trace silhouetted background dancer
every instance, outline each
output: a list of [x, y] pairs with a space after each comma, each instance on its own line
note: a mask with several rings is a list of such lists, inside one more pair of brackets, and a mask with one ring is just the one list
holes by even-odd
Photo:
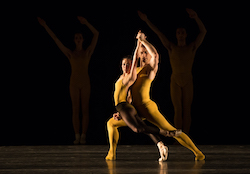
[[[89, 120], [89, 111], [90, 85], [90, 80], [88, 72], [88, 68], [90, 59], [93, 53], [97, 43], [99, 33], [84, 17], [78, 16], [79, 23], [86, 25], [90, 29], [93, 34], [93, 37], [91, 42], [85, 51], [82, 46], [84, 39], [82, 33], [75, 33], [74, 37], [74, 41], [77, 47], [72, 51], [63, 45], [62, 43], [56, 36], [53, 32], [47, 25], [45, 21], [39, 17], [38, 18], [39, 23], [42, 25], [55, 42], [59, 48], [65, 55], [68, 59], [71, 65], [70, 90], [70, 95], [72, 103], [72, 118], [73, 126], [75, 134], [75, 139], [74, 144], [86, 144], [86, 134], [88, 126]], [[80, 119], [79, 115], [80, 113], [80, 109], [82, 109], [82, 129], [80, 133]]]

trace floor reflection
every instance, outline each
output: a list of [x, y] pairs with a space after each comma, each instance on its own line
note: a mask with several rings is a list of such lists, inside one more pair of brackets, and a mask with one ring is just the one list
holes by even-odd
[[87, 145], [85, 146], [0, 146], [0, 173], [23, 173], [27, 174], [42, 173], [72, 173], [76, 174], [97, 173], [108, 173], [112, 174], [129, 173], [133, 173], [166, 174], [189, 174], [212, 173], [218, 173], [225, 174], [234, 173], [249, 174], [250, 169], [249, 165], [250, 157], [250, 145], [239, 146], [239, 145], [204, 145], [200, 147], [206, 153], [206, 161], [194, 161], [194, 158], [191, 152], [184, 148], [179, 146], [170, 146], [171, 150], [169, 154], [168, 162], [160, 163], [156, 160], [160, 157], [155, 152], [155, 146], [121, 146], [118, 150], [118, 160], [114, 161], [106, 161], [105, 158], [107, 150], [107, 146], [99, 146]]
[[159, 162], [159, 174], [168, 174], [168, 163], [166, 162]]
[[199, 174], [203, 171], [201, 170], [203, 165], [205, 164], [205, 160], [202, 161], [194, 161], [194, 164], [187, 164], [189, 165], [185, 164], [184, 166], [182, 166], [180, 161], [180, 165], [176, 164], [175, 163], [172, 167], [168, 162], [159, 162], [159, 174], [168, 174], [168, 172], [174, 170], [179, 170], [181, 174], [182, 172], [186, 174]]
[[109, 173], [110, 174], [117, 174], [116, 169], [116, 161], [106, 161], [108, 167]]
[[[200, 174], [202, 171], [202, 167], [205, 163], [204, 159], [203, 161], [196, 161], [188, 163], [183, 163], [182, 161], [176, 162], [159, 162], [158, 164], [158, 168], [157, 165], [157, 163], [152, 161], [152, 163], [155, 163], [156, 165], [153, 165], [151, 170], [158, 171], [159, 174], [168, 174], [170, 170], [171, 171], [180, 171], [180, 173], [191, 174]], [[148, 170], [148, 166], [144, 166], [146, 168], [143, 168], [143, 165], [142, 163], [140, 167], [140, 163], [139, 161], [135, 161], [133, 164], [133, 165], [127, 163], [127, 161], [121, 162], [123, 161], [118, 161], [119, 165], [118, 166], [120, 167], [117, 167], [117, 161], [106, 161], [107, 166], [108, 168], [109, 174], [118, 174], [120, 170], [120, 172], [124, 172], [124, 170], [131, 172], [133, 172], [129, 170], [133, 170], [133, 169], [135, 165], [140, 168], [141, 166], [143, 171]]]

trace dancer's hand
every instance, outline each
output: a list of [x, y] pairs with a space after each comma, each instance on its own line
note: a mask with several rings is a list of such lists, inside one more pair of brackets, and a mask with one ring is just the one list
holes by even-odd
[[139, 16], [143, 21], [147, 21], [147, 15], [138, 10], [139, 11], [137, 11]]
[[182, 132], [182, 130], [180, 129], [172, 131], [163, 130], [160, 130], [160, 134], [166, 137], [170, 137], [179, 136]]
[[170, 137], [174, 137], [172, 136], [178, 137], [180, 134], [181, 136], [182, 130], [180, 129], [179, 129], [172, 131], [168, 131], [168, 136]]
[[43, 28], [46, 24], [46, 23], [42, 18], [38, 17], [37, 17], [39, 24], [43, 26]]
[[177, 131], [168, 131], [167, 135], [168, 137], [172, 137], [175, 136], [175, 132]]
[[141, 31], [140, 29], [136, 37], [136, 39], [137, 39], [141, 41], [146, 40], [147, 36], [143, 33]]
[[194, 18], [198, 17], [197, 13], [193, 10], [188, 8], [186, 8], [187, 13], [188, 13], [190, 18]]
[[117, 113], [115, 113], [113, 114], [113, 118], [117, 121], [118, 121], [122, 119], [118, 111]]
[[88, 22], [85, 18], [81, 16], [77, 16], [77, 17], [81, 24], [86, 24]]

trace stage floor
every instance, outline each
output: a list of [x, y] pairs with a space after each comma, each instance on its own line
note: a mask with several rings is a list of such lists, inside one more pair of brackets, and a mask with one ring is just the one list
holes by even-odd
[[141, 146], [133, 145], [119, 145], [117, 151], [117, 161], [107, 161], [104, 159], [108, 149], [108, 145], [91, 145], [75, 146], [0, 146], [0, 174], [11, 173], [38, 174], [42, 173], [51, 174], [49, 173], [61, 174], [66, 173], [79, 174], [100, 174], [104, 173], [111, 174], [137, 174], [141, 173], [158, 174], [198, 174], [203, 173], [207, 174], [214, 173], [222, 173], [229, 174], [233, 173], [246, 174], [250, 174], [250, 145], [200, 145], [199, 147], [206, 156], [206, 161], [194, 161], [194, 157], [191, 151], [179, 145], [173, 145], [169, 146], [169, 157], [167, 162], [160, 163], [158, 162], [159, 154], [156, 146], [150, 145]]

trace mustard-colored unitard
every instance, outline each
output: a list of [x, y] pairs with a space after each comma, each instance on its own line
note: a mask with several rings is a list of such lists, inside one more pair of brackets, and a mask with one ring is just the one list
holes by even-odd
[[[115, 84], [114, 100], [115, 102], [117, 112], [118, 111], [123, 122], [136, 133], [144, 133], [148, 135], [154, 142], [156, 144], [161, 141], [159, 136], [158, 136], [160, 132], [160, 129], [155, 127], [149, 126], [146, 125], [143, 121], [138, 115], [136, 110], [133, 105], [129, 104], [127, 101], [128, 86], [123, 84], [123, 80], [119, 79]], [[116, 148], [116, 146], [119, 136], [119, 134], [116, 127], [115, 129], [114, 127], [109, 125], [110, 122], [119, 122], [111, 118], [109, 122], [108, 123], [108, 129], [110, 141]], [[115, 152], [115, 148], [114, 150], [110, 150], [109, 155], [105, 158], [108, 160], [114, 160], [115, 158], [114, 154]]]
[[169, 57], [172, 70], [171, 80], [170, 85], [170, 92], [172, 101], [174, 108], [175, 113], [174, 118], [175, 127], [178, 129], [182, 129], [184, 131], [188, 133], [190, 129], [191, 121], [191, 106], [193, 99], [193, 85], [192, 66], [194, 61], [195, 53], [194, 47], [192, 44], [185, 46], [180, 47], [176, 45], [172, 44], [171, 48], [172, 49], [168, 51], [169, 53]]
[[[125, 122], [122, 120], [116, 121], [112, 116], [107, 123], [108, 136], [109, 138], [110, 147], [107, 157], [106, 155], [106, 160], [116, 160], [116, 148], [118, 143], [119, 137], [119, 133], [117, 128], [120, 127], [127, 126]], [[127, 87], [122, 84], [122, 80], [118, 80], [115, 84], [115, 89], [119, 89], [120, 90], [115, 90], [114, 95], [115, 106], [120, 102], [126, 102], [127, 91], [124, 89]]]
[[122, 79], [119, 79], [115, 84], [114, 99], [115, 105], [116, 107], [119, 103], [126, 102], [127, 102], [127, 98], [128, 88], [127, 86], [123, 84]]
[[[147, 69], [145, 65], [144, 67], [138, 69], [137, 78], [136, 82], [134, 83], [131, 89], [133, 101], [133, 105], [136, 109], [139, 115], [144, 117], [149, 121], [161, 129], [172, 131], [176, 130], [166, 119], [159, 111], [157, 106], [156, 103], [151, 100], [149, 94], [152, 81], [148, 77]], [[108, 131], [110, 147], [108, 154], [106, 158], [108, 160], [115, 160], [116, 158], [116, 149], [119, 137], [118, 127], [126, 126], [125, 122], [122, 120], [117, 121], [112, 118], [107, 122], [107, 127]], [[179, 143], [192, 151], [196, 157], [195, 156], [195, 160], [203, 160], [205, 157], [202, 153], [194, 144], [190, 138], [184, 133], [183, 133], [177, 137], [174, 137]]]
[[90, 83], [90, 79], [88, 73], [88, 68], [91, 55], [89, 55], [87, 51], [82, 50], [81, 52], [73, 52], [71, 57], [69, 60], [71, 65], [72, 73], [71, 71], [70, 84], [70, 93], [72, 104], [72, 120], [75, 133], [75, 134], [79, 134], [80, 130], [80, 120], [79, 116], [80, 112], [80, 107], [82, 110], [82, 132], [80, 133], [86, 134], [88, 126], [89, 118], [89, 101], [91, 88]]

